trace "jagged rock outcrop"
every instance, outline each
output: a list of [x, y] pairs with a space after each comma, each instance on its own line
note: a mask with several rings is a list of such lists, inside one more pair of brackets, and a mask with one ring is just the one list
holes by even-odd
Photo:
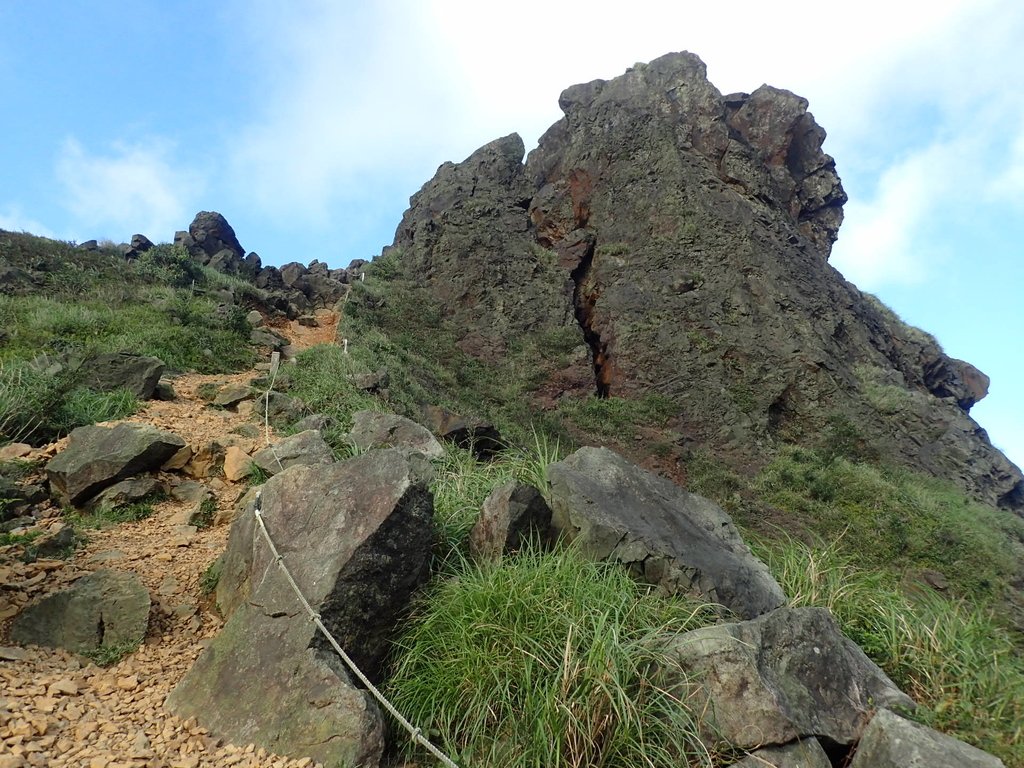
[[749, 551], [726, 512], [711, 501], [687, 492], [671, 482], [637, 467], [606, 448], [585, 447], [547, 468], [552, 525], [565, 540], [574, 543], [588, 558], [620, 563], [639, 579], [657, 585], [669, 594], [692, 594], [722, 605], [742, 618], [753, 618], [783, 605], [786, 596], [765, 565]]
[[[461, 163], [445, 163], [411, 200], [390, 251], [404, 279], [416, 282], [433, 298], [464, 351], [484, 360], [496, 359], [518, 338], [573, 326], [589, 349], [589, 363], [576, 362], [538, 387], [551, 403], [559, 395], [666, 396], [679, 406], [667, 425], [679, 447], [706, 446], [740, 466], [756, 465], [779, 442], [811, 442], [839, 421], [851, 425], [885, 458], [952, 481], [980, 500], [1024, 513], [1024, 476], [992, 444], [966, 411], [987, 391], [987, 379], [973, 367], [946, 356], [931, 337], [904, 324], [874, 298], [863, 294], [826, 263], [847, 201], [832, 158], [821, 150], [825, 134], [800, 96], [765, 85], [750, 94], [722, 95], [707, 79], [704, 63], [690, 53], [674, 53], [634, 67], [618, 78], [571, 86], [559, 98], [564, 117], [544, 134], [523, 165], [523, 142], [514, 134], [489, 143]], [[896, 409], [886, 392], [901, 396]]]
[[264, 267], [258, 254], [253, 252], [246, 254], [233, 229], [224, 216], [218, 212], [200, 211], [195, 217], [187, 231], [178, 231], [173, 242], [184, 247], [195, 260], [226, 274], [236, 275], [252, 280], [257, 287], [267, 291], [266, 304], [268, 308], [283, 312], [291, 318], [297, 317], [301, 311], [318, 307], [330, 307], [345, 295], [348, 279], [347, 270], [330, 270], [327, 265], [315, 260], [307, 267], [295, 262], [290, 263], [279, 269], [272, 266]]
[[[302, 609], [255, 524], [255, 493], [232, 527], [217, 593], [218, 603], [228, 619], [223, 629], [168, 698], [168, 708], [184, 717], [196, 716], [203, 725], [239, 744], [255, 742], [278, 753], [311, 757], [326, 764], [375, 766], [383, 750], [383, 722], [374, 700], [351, 682], [350, 673]], [[414, 591], [429, 577], [433, 505], [431, 495], [407, 458], [398, 450], [375, 451], [338, 464], [290, 467], [263, 485], [260, 502], [266, 525], [302, 593], [338, 642], [372, 680], [379, 681], [381, 666], [396, 627]]]

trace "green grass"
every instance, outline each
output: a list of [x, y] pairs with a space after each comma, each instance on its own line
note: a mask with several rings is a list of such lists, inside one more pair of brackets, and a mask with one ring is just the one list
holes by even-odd
[[90, 512], [67, 511], [64, 516], [76, 528], [103, 528], [130, 522], [137, 522], [152, 516], [155, 510], [154, 505], [166, 497], [163, 493], [157, 492], [135, 502], [112, 506], [101, 506]]
[[655, 393], [633, 398], [610, 397], [606, 398], [589, 397], [585, 399], [569, 401], [561, 405], [560, 409], [574, 425], [587, 432], [601, 437], [621, 440], [634, 438], [642, 427], [665, 427], [669, 419], [677, 414], [678, 408], [668, 397]]
[[644, 766], [712, 765], [713, 753], [700, 741], [696, 716], [680, 701], [653, 683], [649, 674], [658, 660], [654, 639], [663, 632], [682, 632], [707, 623], [713, 615], [704, 605], [656, 597], [616, 567], [588, 562], [571, 549], [547, 555], [528, 548], [515, 557], [477, 565], [466, 564], [457, 577], [436, 582], [414, 614], [409, 631], [401, 638], [388, 693], [398, 708], [463, 765], [517, 767], [555, 765], [588, 766]]
[[435, 478], [431, 488], [433, 492], [440, 561], [448, 566], [457, 565], [466, 554], [466, 540], [480, 513], [484, 500], [498, 486], [513, 479], [530, 484], [546, 493], [546, 467], [563, 457], [558, 443], [549, 443], [544, 436], [535, 434], [535, 444], [530, 450], [514, 448], [504, 451], [492, 460], [480, 461], [468, 450], [451, 445], [446, 446], [445, 457], [435, 465]]
[[762, 501], [781, 509], [794, 522], [812, 531], [827, 541], [840, 540], [842, 549], [866, 565], [892, 571], [910, 568], [937, 569], [951, 581], [959, 594], [976, 599], [997, 599], [1007, 584], [1021, 578], [1024, 561], [1024, 520], [971, 501], [949, 484], [904, 470], [854, 462], [837, 456], [829, 460], [813, 450], [787, 447], [762, 471], [753, 488]]
[[218, 558], [211, 563], [205, 570], [200, 579], [200, 591], [202, 595], [207, 596], [215, 592], [221, 576], [223, 564], [222, 559]]
[[854, 566], [854, 555], [842, 552], [841, 541], [810, 547], [785, 537], [773, 543], [754, 542], [754, 549], [768, 565], [795, 606], [814, 605], [831, 609], [844, 631], [906, 692], [920, 704], [915, 717], [924, 723], [1001, 757], [1010, 766], [1024, 766], [1024, 659], [1008, 632], [985, 606], [959, 599], [948, 599], [924, 587], [907, 593], [891, 572]]
[[133, 653], [139, 648], [141, 643], [127, 642], [111, 645], [102, 645], [94, 650], [84, 652], [81, 654], [92, 661], [92, 662], [101, 667], [107, 667], [112, 666]]
[[[20, 439], [38, 444], [50, 440], [80, 425], [127, 415], [135, 406], [122, 395], [98, 394], [81, 388], [78, 368], [82, 361], [94, 354], [125, 351], [159, 357], [172, 369], [211, 373], [245, 369], [255, 361], [242, 302], [258, 293], [254, 287], [194, 263], [180, 247], [161, 244], [133, 263], [125, 263], [116, 250], [82, 251], [67, 243], [0, 231], [0, 261], [39, 275], [36, 285], [0, 295], [0, 325], [6, 333], [0, 349], [0, 443]], [[236, 297], [236, 304], [223, 304], [222, 290], [230, 289]]]
[[198, 511], [193, 514], [189, 520], [190, 524], [201, 530], [211, 527], [216, 513], [216, 501], [211, 498], [205, 498], [200, 504]]
[[34, 530], [22, 534], [18, 534], [7, 532], [0, 532], [0, 547], [16, 545], [23, 546], [31, 545], [34, 540], [41, 536], [43, 532], [39, 530]]
[[380, 407], [376, 398], [356, 388], [352, 383], [352, 376], [367, 369], [362, 366], [359, 359], [344, 353], [341, 347], [334, 345], [320, 345], [298, 354], [295, 366], [287, 372], [287, 389], [289, 394], [302, 400], [312, 412], [328, 416], [330, 425], [324, 432], [324, 438], [339, 456], [348, 455], [349, 448], [345, 437], [352, 425], [352, 414], [359, 410], [374, 409]]

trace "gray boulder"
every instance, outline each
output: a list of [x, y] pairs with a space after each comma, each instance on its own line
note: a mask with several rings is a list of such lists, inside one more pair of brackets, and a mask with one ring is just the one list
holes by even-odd
[[176, 233], [175, 242], [184, 246], [196, 260], [205, 265], [210, 265], [222, 272], [233, 274], [242, 273], [251, 277], [256, 274], [245, 260], [245, 252], [240, 244], [234, 231], [223, 215], [217, 212], [202, 211], [197, 213], [187, 233]]
[[907, 720], [887, 710], [881, 709], [875, 715], [865, 730], [849, 768], [1004, 768], [1004, 763], [996, 757], [965, 743], [927, 727]]
[[781, 587], [742, 541], [729, 516], [713, 502], [683, 490], [671, 482], [631, 464], [614, 452], [604, 448], [583, 447], [565, 460], [548, 466], [553, 525], [565, 540], [575, 542], [588, 557], [622, 563], [633, 575], [670, 593], [693, 593], [722, 605], [742, 618], [753, 618], [780, 606], [786, 601]]
[[120, 423], [113, 427], [93, 426], [80, 427], [71, 433], [67, 447], [53, 458], [46, 466], [46, 472], [51, 486], [65, 504], [78, 506], [105, 488], [131, 476], [158, 468], [187, 444], [177, 435], [146, 424]]
[[250, 339], [251, 343], [276, 350], [280, 349], [288, 344], [288, 340], [273, 330], [265, 327], [253, 328], [250, 334]]
[[219, 390], [213, 400], [213, 405], [228, 408], [236, 407], [242, 401], [253, 398], [256, 395], [250, 386], [242, 384], [229, 384]]
[[353, 414], [353, 425], [348, 436], [356, 447], [365, 450], [375, 448], [394, 447], [406, 452], [418, 452], [431, 459], [441, 458], [444, 454], [444, 449], [434, 436], [424, 427], [402, 416], [371, 411], [359, 411]]
[[142, 476], [120, 481], [109, 487], [85, 503], [85, 508], [91, 511], [106, 507], [111, 508], [137, 501], [162, 490], [163, 486], [157, 479], [151, 476]]
[[166, 365], [157, 358], [125, 352], [116, 353], [95, 355], [85, 360], [78, 369], [84, 385], [95, 390], [104, 392], [124, 388], [130, 391], [141, 400], [152, 399]]
[[146, 588], [135, 574], [110, 570], [100, 570], [83, 577], [71, 587], [48, 596], [30, 605], [18, 615], [11, 627], [11, 639], [18, 644], [65, 648], [77, 653], [125, 644], [140, 644], [144, 638], [148, 625], [150, 598]]
[[480, 516], [469, 535], [469, 552], [475, 558], [495, 558], [505, 553], [517, 551], [531, 538], [548, 545], [551, 538], [551, 510], [541, 494], [535, 487], [516, 481], [509, 481], [493, 490], [484, 502]]
[[881, 706], [912, 709], [915, 705], [856, 645], [842, 634], [830, 613], [822, 608], [782, 608], [751, 621], [706, 627], [672, 637], [663, 650], [673, 666], [666, 669], [665, 685], [685, 689], [697, 686], [690, 701], [700, 710], [705, 699], [709, 726], [733, 747], [752, 749], [814, 736], [849, 746], [859, 739], [873, 710]]
[[[233, 524], [217, 590], [218, 602], [227, 617], [226, 625], [167, 700], [171, 710], [182, 717], [194, 716], [213, 732], [237, 743], [253, 742], [281, 754], [310, 757], [325, 764], [377, 766], [383, 746], [383, 722], [369, 694], [353, 686], [346, 668], [303, 612], [255, 524], [254, 495]], [[390, 639], [414, 591], [429, 578], [433, 504], [430, 493], [400, 450], [371, 452], [338, 464], [292, 467], [270, 479], [262, 488], [260, 500], [265, 523], [300, 589], [336, 639], [370, 678], [378, 679]]]
[[252, 456], [252, 462], [269, 475], [272, 476], [291, 466], [300, 465], [330, 464], [335, 460], [330, 448], [317, 430], [307, 430], [283, 439], [273, 445], [262, 449]]
[[808, 738], [788, 745], [777, 747], [767, 747], [756, 750], [741, 760], [733, 764], [733, 768], [833, 768], [825, 751], [816, 738]]
[[253, 417], [258, 419], [262, 423], [266, 414], [270, 424], [276, 428], [283, 428], [288, 427], [307, 415], [305, 404], [300, 400], [278, 391], [258, 392], [253, 401]]

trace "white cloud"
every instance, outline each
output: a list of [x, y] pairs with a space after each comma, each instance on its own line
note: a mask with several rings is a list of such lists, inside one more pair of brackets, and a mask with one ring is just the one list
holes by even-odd
[[25, 213], [20, 205], [9, 205], [0, 211], [0, 229], [12, 232], [26, 232], [36, 235], [56, 239], [57, 237], [49, 227]]
[[292, 6], [263, 5], [249, 14], [245, 32], [262, 60], [255, 62], [254, 96], [258, 98], [257, 114], [233, 141], [230, 173], [237, 190], [268, 213], [283, 218], [322, 222], [340, 209], [337, 198], [364, 199], [389, 175], [431, 173], [447, 156], [435, 148], [452, 144], [444, 117], [455, 113], [456, 74], [445, 70], [444, 55], [422, 31], [417, 3], [401, 3], [387, 14], [376, 8], [310, 1], [299, 14]]
[[952, 185], [954, 180], [969, 175], [963, 169], [964, 161], [974, 155], [964, 143], [933, 145], [910, 155], [888, 168], [880, 177], [874, 196], [869, 199], [852, 199], [845, 207], [845, 219], [830, 262], [861, 289], [872, 290], [889, 283], [915, 283], [925, 279], [931, 265], [945, 257], [936, 247], [930, 235], [934, 231], [937, 214], [961, 191]]
[[115, 143], [106, 154], [89, 153], [76, 138], [68, 138], [62, 146], [57, 160], [56, 173], [64, 195], [64, 205], [75, 217], [83, 239], [94, 237], [110, 237], [115, 240], [126, 240], [132, 233], [141, 232], [155, 241], [171, 239], [173, 232], [191, 219], [202, 184], [197, 174], [179, 165], [172, 156], [173, 145], [158, 139], [142, 144]]

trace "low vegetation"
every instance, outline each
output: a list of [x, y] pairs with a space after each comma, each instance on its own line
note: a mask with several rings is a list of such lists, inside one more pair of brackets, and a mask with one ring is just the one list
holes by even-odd
[[[341, 329], [351, 340], [348, 353], [333, 344], [304, 351], [275, 385], [330, 419], [324, 435], [340, 459], [354, 453], [345, 438], [356, 410], [383, 408], [413, 416], [426, 401], [493, 421], [510, 444], [494, 461], [482, 462], [464, 449], [449, 447], [435, 468], [436, 577], [417, 604], [393, 656], [389, 693], [400, 708], [463, 765], [539, 766], [712, 765], [725, 758], [699, 736], [695, 712], [651, 680], [656, 634], [685, 631], [716, 620], [706, 605], [658, 596], [614, 567], [588, 563], [571, 549], [546, 554], [533, 548], [486, 564], [470, 562], [465, 542], [483, 501], [496, 486], [515, 477], [546, 489], [546, 467], [576, 447], [574, 437], [612, 444], [656, 435], [677, 413], [666, 398], [562, 398], [538, 411], [529, 398], [586, 349], [576, 326], [513, 338], [503, 359], [490, 367], [464, 353], [439, 310], [400, 270], [394, 253], [368, 267], [366, 281], [354, 284]], [[715, 499], [731, 512], [795, 604], [829, 607], [849, 636], [920, 704], [917, 718], [1000, 756], [1009, 766], [1024, 766], [1024, 654], [1010, 623], [1007, 596], [1024, 577], [1024, 521], [971, 502], [949, 485], [881, 464], [850, 421], [836, 415], [813, 447], [786, 446], [752, 479], [731, 470], [709, 453], [693, 453], [685, 467], [689, 489]], [[240, 308], [218, 309], [217, 290], [244, 296], [252, 287], [197, 266], [173, 246], [160, 246], [129, 266], [112, 252], [86, 252], [61, 243], [0, 232], [0, 259], [45, 276], [46, 295], [0, 293], [0, 441], [48, 439], [86, 423], [125, 417], [139, 406], [127, 392], [99, 393], [81, 387], [73, 363], [92, 353], [124, 349], [159, 356], [174, 368], [214, 372], [243, 368], [253, 361]], [[869, 400], [883, 415], [911, 406], [904, 391], [865, 367], [857, 372]], [[153, 512], [153, 498], [73, 518], [80, 528], [142, 519]], [[357, 374], [387, 372], [386, 392], [373, 396], [354, 385]], [[215, 590], [220, 566], [214, 562], [200, 580], [204, 595]], [[100, 649], [96, 663], [114, 663], [134, 647]], [[32, 535], [2, 534], [0, 544], [32, 545]], [[207, 503], [194, 522], [208, 525], [215, 510]], [[924, 585], [926, 576], [949, 585], [941, 592]], [[750, 392], [735, 390], [727, 396], [746, 403]], [[265, 474], [254, 468], [249, 482], [265, 482]], [[922, 344], [929, 338], [903, 330]]]
[[[159, 357], [172, 369], [217, 372], [242, 369], [255, 362], [248, 340], [249, 329], [237, 300], [257, 291], [252, 286], [196, 264], [181, 247], [160, 244], [134, 262], [127, 262], [113, 249], [86, 251], [67, 243], [0, 231], [0, 261], [35, 280], [24, 285], [12, 280], [0, 296], [0, 442], [18, 440], [39, 443], [61, 436], [77, 426], [129, 415], [137, 406], [127, 393], [99, 393], [82, 387], [78, 366], [87, 358], [98, 353], [126, 351]], [[237, 303], [224, 303], [222, 294], [231, 291]]]
[[658, 658], [652, 640], [659, 634], [696, 628], [709, 621], [712, 613], [700, 604], [656, 597], [616, 567], [588, 562], [570, 549], [551, 554], [528, 550], [495, 563], [463, 564], [456, 577], [438, 581], [417, 609], [412, 628], [400, 642], [400, 652], [390, 686], [395, 703], [463, 764], [498, 766], [572, 765], [583, 766], [646, 766], [711, 765], [713, 757], [698, 735], [697, 714], [650, 678]]

